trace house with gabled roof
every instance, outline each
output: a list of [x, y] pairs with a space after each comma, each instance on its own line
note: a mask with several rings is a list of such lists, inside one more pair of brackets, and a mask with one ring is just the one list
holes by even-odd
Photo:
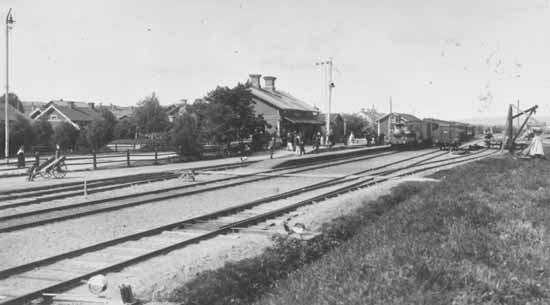
[[175, 103], [167, 106], [166, 108], [165, 106], [165, 111], [167, 115], [169, 122], [172, 123], [179, 117], [186, 113], [188, 109], [187, 108], [188, 106], [187, 99], [181, 99], [179, 103]]
[[38, 101], [21, 101], [22, 105], [23, 105], [24, 115], [29, 118], [30, 118], [31, 114], [36, 111], [39, 110], [47, 104], [46, 102]]
[[53, 127], [62, 122], [67, 122], [74, 126], [78, 130], [85, 126], [95, 119], [101, 118], [101, 114], [95, 110], [95, 103], [90, 103], [73, 101], [56, 100], [48, 102], [42, 109], [31, 113], [31, 118], [37, 120], [39, 119], [46, 120], [51, 123]]
[[316, 108], [285, 91], [276, 88], [275, 83], [277, 77], [269, 76], [263, 77], [265, 83], [262, 87], [260, 82], [261, 74], [249, 74], [250, 90], [253, 97], [254, 107], [256, 114], [261, 114], [269, 125], [266, 131], [277, 134], [277, 136], [283, 136], [291, 132], [302, 133], [306, 139], [311, 139], [313, 135], [323, 123], [319, 118], [319, 110]]

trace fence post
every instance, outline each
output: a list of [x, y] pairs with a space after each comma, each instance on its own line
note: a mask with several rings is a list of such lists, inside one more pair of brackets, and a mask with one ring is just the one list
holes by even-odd
[[155, 155], [154, 165], [158, 165], [158, 151], [156, 147], [154, 151]]
[[96, 170], [97, 168], [96, 152], [95, 150], [92, 150], [93, 158], [93, 169]]
[[130, 167], [130, 149], [127, 150], [126, 159], [127, 163], [127, 167]]
[[118, 147], [118, 144], [115, 144], [115, 152], [118, 152], [118, 148], [117, 150]]

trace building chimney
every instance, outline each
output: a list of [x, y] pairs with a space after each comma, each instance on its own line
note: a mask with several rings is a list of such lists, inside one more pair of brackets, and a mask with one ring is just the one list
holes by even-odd
[[68, 101], [67, 103], [70, 109], [71, 107], [71, 109], [76, 108], [73, 106], [75, 106], [73, 101]]
[[95, 103], [93, 102], [89, 102], [88, 104], [91, 109], [95, 109]]
[[275, 83], [276, 77], [270, 76], [265, 76], [263, 78], [265, 82], [265, 89], [267, 90], [274, 91], [275, 89]]
[[249, 80], [252, 86], [256, 88], [261, 88], [260, 81], [261, 75], [259, 74], [249, 74]]

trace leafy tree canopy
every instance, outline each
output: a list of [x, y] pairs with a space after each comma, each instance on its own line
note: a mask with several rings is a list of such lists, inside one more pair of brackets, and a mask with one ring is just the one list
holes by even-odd
[[45, 120], [40, 119], [35, 121], [31, 124], [33, 136], [33, 145], [38, 146], [51, 146], [52, 137], [54, 132], [52, 127], [50, 123]]
[[[11, 93], [11, 91], [8, 96], [8, 103], [22, 113], [24, 112], [24, 108], [22, 103], [19, 98], [15, 93]], [[5, 100], [5, 94], [3, 94], [0, 98], [0, 102], [3, 106], [3, 104]]]
[[158, 99], [154, 93], [150, 96], [145, 98], [139, 102], [134, 114], [135, 119], [137, 127], [140, 133], [151, 133], [165, 131], [170, 125], [166, 112], [160, 104]]
[[86, 138], [89, 147], [93, 149], [97, 149], [109, 142], [110, 140], [109, 138], [112, 133], [111, 126], [110, 128], [111, 123], [105, 119], [94, 119], [86, 128]]
[[71, 124], [67, 122], [61, 122], [54, 127], [54, 135], [53, 139], [54, 143], [59, 145], [61, 149], [70, 149], [74, 148], [77, 139], [80, 132]]
[[194, 107], [198, 114], [201, 122], [201, 132], [204, 137], [209, 140], [216, 143], [228, 143], [232, 141], [245, 139], [251, 135], [259, 128], [265, 126], [266, 122], [261, 116], [256, 116], [254, 112], [252, 95], [249, 89], [249, 84], [238, 84], [235, 88], [219, 87], [208, 93], [204, 100], [195, 104]]
[[197, 121], [197, 116], [189, 113], [185, 113], [177, 118], [172, 129], [172, 138], [173, 144], [177, 149], [178, 153], [189, 154], [195, 155], [199, 153], [201, 149], [200, 143], [201, 143], [200, 137], [201, 138], [198, 119]]
[[136, 130], [136, 124], [134, 119], [132, 118], [127, 118], [121, 120], [117, 122], [115, 126], [114, 125], [113, 135], [115, 139], [129, 139], [134, 138]]

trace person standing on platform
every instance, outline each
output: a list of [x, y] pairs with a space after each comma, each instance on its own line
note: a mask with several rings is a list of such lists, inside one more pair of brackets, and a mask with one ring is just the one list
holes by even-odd
[[318, 153], [319, 151], [319, 150], [321, 143], [321, 136], [320, 132], [317, 132], [317, 134], [315, 138], [315, 152]]
[[25, 166], [25, 160], [24, 147], [22, 146], [21, 145], [17, 153], [17, 168], [24, 168]]
[[272, 137], [268, 145], [268, 147], [270, 154], [270, 159], [274, 158], [273, 157], [273, 155], [275, 147], [275, 136], [272, 136]]
[[287, 149], [288, 151], [292, 151], [293, 149], [293, 136], [289, 131], [287, 134]]
[[299, 145], [300, 151], [300, 156], [306, 154], [305, 148], [305, 144], [304, 137], [302, 136], [298, 138]]
[[301, 138], [299, 134], [294, 134], [293, 152], [297, 153], [296, 152], [298, 147], [299, 147], [300, 141]]

